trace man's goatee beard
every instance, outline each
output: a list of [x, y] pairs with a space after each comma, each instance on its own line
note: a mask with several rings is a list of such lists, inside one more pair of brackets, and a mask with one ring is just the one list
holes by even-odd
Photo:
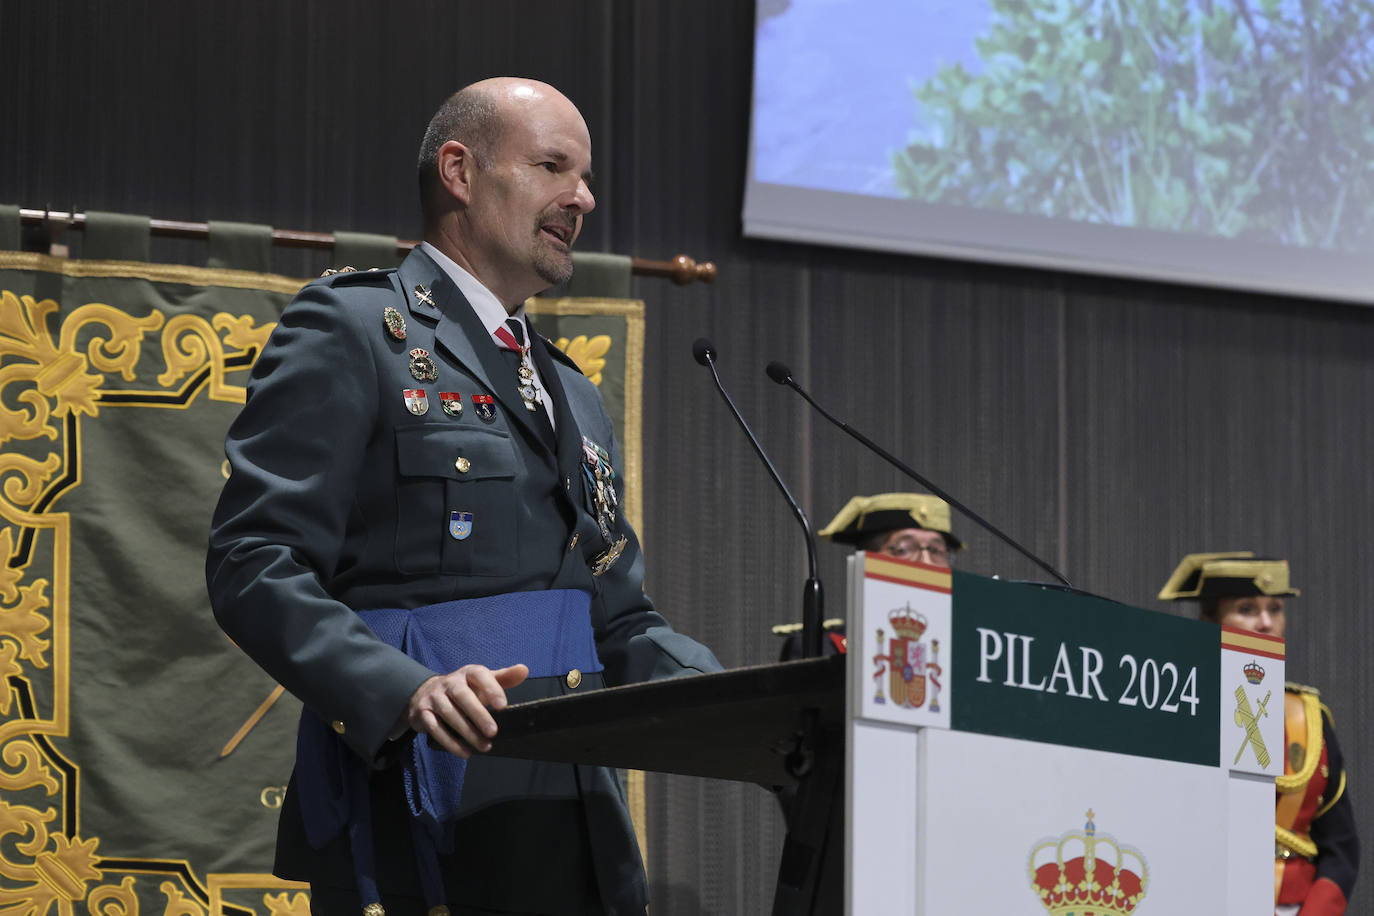
[[572, 276], [574, 271], [571, 255], [564, 258], [541, 258], [536, 261], [535, 268], [539, 277], [554, 286], [566, 283]]

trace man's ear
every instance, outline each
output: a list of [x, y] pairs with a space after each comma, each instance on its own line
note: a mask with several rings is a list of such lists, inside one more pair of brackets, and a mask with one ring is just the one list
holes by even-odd
[[457, 140], [449, 140], [440, 147], [436, 160], [439, 183], [453, 198], [465, 206], [471, 202], [471, 182], [476, 169], [476, 163], [472, 150]]

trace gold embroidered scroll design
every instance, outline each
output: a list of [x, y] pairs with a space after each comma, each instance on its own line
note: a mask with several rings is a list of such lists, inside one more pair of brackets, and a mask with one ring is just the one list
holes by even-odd
[[[203, 390], [209, 399], [242, 403], [246, 389], [228, 383], [226, 373], [249, 367], [274, 327], [247, 316], [165, 316], [155, 309], [138, 318], [104, 302], [81, 305], [59, 320], [60, 303], [0, 289], [0, 558], [0, 762], [0, 877], [0, 911], [45, 916], [69, 916], [82, 910], [102, 916], [140, 916], [136, 876], [127, 874], [117, 883], [104, 883], [108, 874], [132, 871], [162, 877], [157, 889], [166, 901], [161, 916], [206, 916], [206, 891], [180, 862], [159, 873], [156, 864], [104, 858], [98, 854], [99, 838], [80, 836], [75, 786], [80, 769], [62, 755], [51, 740], [68, 735], [70, 706], [68, 674], [70, 518], [55, 508], [62, 493], [81, 484], [77, 445], [82, 418], [98, 418], [102, 406], [185, 406]], [[161, 332], [155, 342], [166, 367], [149, 389], [108, 385], [113, 376], [133, 384], [148, 337]]]

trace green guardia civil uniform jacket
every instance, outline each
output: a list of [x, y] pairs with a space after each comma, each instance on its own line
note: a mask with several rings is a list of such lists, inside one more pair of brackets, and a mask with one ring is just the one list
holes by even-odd
[[[608, 547], [582, 467], [584, 439], [610, 452], [617, 494], [624, 494], [619, 451], [599, 392], [571, 361], [536, 334], [531, 356], [557, 413], [556, 448], [550, 449], [518, 394], [514, 374], [468, 302], [435, 262], [417, 248], [398, 269], [337, 274], [308, 284], [287, 308], [252, 372], [247, 401], [226, 440], [231, 472], [214, 516], [207, 559], [207, 582], [216, 619], [235, 642], [340, 736], [350, 750], [376, 769], [371, 781], [378, 882], [383, 893], [420, 894], [399, 772], [394, 730], [412, 692], [434, 672], [376, 638], [354, 611], [375, 608], [412, 608], [463, 598], [550, 588], [580, 588], [592, 594], [591, 623], [603, 671], [570, 688], [564, 677], [533, 678], [507, 693], [512, 702], [721, 667], [710, 650], [671, 629], [642, 591], [643, 561], [635, 533], [617, 512], [611, 540], [626, 539], [623, 551], [602, 575], [592, 574]], [[454, 853], [442, 860], [450, 905], [523, 913], [642, 913], [647, 899], [643, 870], [619, 780], [612, 770], [477, 756], [468, 764]], [[305, 841], [293, 779], [279, 827], [276, 871], [286, 877], [345, 888], [354, 885], [346, 835], [317, 850]], [[411, 373], [414, 349], [427, 350], [438, 379], [422, 382]], [[388, 307], [404, 317], [405, 337], [399, 340], [383, 323]], [[456, 417], [441, 408], [439, 392], [458, 393], [464, 408]], [[406, 390], [424, 389], [429, 408], [419, 415], [407, 404]], [[468, 532], [460, 540], [449, 528], [452, 512], [462, 513]], [[472, 395], [491, 396], [491, 419], [481, 416]]]

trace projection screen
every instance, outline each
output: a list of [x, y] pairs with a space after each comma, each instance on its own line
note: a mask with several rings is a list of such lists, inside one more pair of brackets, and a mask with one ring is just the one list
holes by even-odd
[[758, 0], [749, 170], [742, 221], [748, 236], [1037, 266], [1374, 303], [1374, 5], [1367, 0]]

